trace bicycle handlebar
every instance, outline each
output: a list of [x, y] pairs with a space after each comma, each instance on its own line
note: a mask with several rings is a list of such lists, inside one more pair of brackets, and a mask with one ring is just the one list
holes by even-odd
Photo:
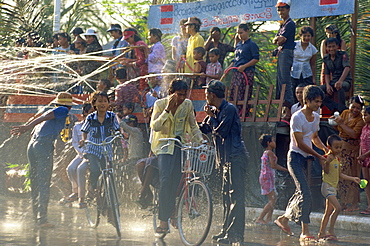
[[[174, 141], [180, 144], [181, 145], [183, 145], [181, 141], [179, 139], [175, 138], [160, 138], [159, 140], [160, 142], [167, 141], [169, 142], [165, 145], [160, 148], [162, 149], [166, 147], [169, 146], [171, 141]], [[209, 142], [207, 140], [203, 140], [201, 145], [200, 145], [196, 147], [194, 147], [190, 145], [185, 145], [184, 148], [188, 148], [199, 149], [201, 148]]]
[[108, 137], [103, 140], [102, 143], [99, 144], [91, 141], [89, 140], [85, 140], [85, 143], [87, 143], [97, 146], [104, 146], [110, 144], [117, 138], [123, 138], [123, 137], [119, 131], [118, 131], [116, 132], [115, 133], [113, 137], [110, 141], [107, 141], [107, 140], [112, 137], [110, 136]]

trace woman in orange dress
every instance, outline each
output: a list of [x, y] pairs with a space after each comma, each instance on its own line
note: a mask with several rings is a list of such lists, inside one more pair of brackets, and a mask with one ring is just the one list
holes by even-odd
[[[349, 109], [343, 111], [340, 116], [335, 119], [338, 125], [337, 128], [339, 132], [339, 136], [343, 139], [343, 145], [341, 159], [341, 172], [349, 176], [360, 177], [361, 165], [358, 163], [357, 158], [359, 154], [360, 142], [360, 137], [362, 129], [365, 124], [363, 120], [361, 111], [364, 105], [362, 98], [359, 96], [353, 96], [350, 101]], [[343, 210], [349, 212], [358, 210], [359, 208], [358, 204], [360, 200], [358, 184], [345, 180], [340, 180], [338, 187], [338, 193]]]

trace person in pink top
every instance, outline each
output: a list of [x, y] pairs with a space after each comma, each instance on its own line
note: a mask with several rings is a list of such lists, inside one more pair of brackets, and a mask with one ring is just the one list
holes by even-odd
[[[148, 65], [146, 59], [147, 59], [148, 47], [146, 43], [142, 40], [138, 34], [137, 30], [133, 28], [128, 28], [124, 30], [123, 37], [129, 44], [131, 46], [135, 46], [138, 48], [134, 48], [134, 52], [130, 58], [121, 58], [120, 61], [122, 65], [126, 65], [126, 67], [137, 68], [139, 69], [139, 76], [143, 76], [148, 74]], [[145, 79], [140, 79], [139, 90], [140, 91], [142, 91], [149, 86]]]
[[[370, 181], [370, 106], [368, 106], [364, 109], [363, 114], [363, 119], [366, 125], [362, 128], [362, 130], [360, 140], [360, 155], [358, 158], [359, 161], [362, 165], [362, 172], [363, 178], [367, 180], [368, 181]], [[368, 207], [364, 210], [359, 213], [361, 214], [370, 215], [370, 185], [367, 185], [365, 189], [368, 205]]]
[[[276, 147], [276, 143], [274, 137], [268, 134], [263, 134], [259, 140], [261, 144], [265, 149], [261, 158], [261, 168], [260, 172], [259, 181], [261, 185], [261, 195], [268, 195], [268, 202], [263, 209], [259, 217], [254, 221], [258, 224], [262, 224], [264, 225], [272, 220], [272, 216], [276, 200], [275, 185], [275, 169], [288, 172], [287, 168], [285, 168], [277, 164], [277, 157], [273, 151]], [[264, 219], [266, 215], [266, 221]]]

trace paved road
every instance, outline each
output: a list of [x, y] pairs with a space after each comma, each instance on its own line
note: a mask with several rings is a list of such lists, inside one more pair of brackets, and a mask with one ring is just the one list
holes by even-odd
[[[9, 197], [0, 197], [0, 245], [49, 245], [53, 246], [86, 245], [123, 245], [127, 246], [138, 245], [178, 246], [182, 245], [176, 230], [172, 230], [163, 241], [156, 240], [153, 234], [151, 221], [151, 217], [142, 218], [147, 212], [133, 208], [122, 207], [122, 240], [117, 240], [114, 228], [108, 224], [102, 224], [96, 229], [92, 229], [88, 227], [84, 211], [74, 207], [71, 208], [58, 206], [56, 201], [51, 201], [49, 209], [49, 214], [50, 222], [54, 223], [56, 227], [52, 229], [37, 229], [31, 219], [30, 203], [28, 199]], [[246, 245], [258, 246], [263, 245], [278, 245], [282, 246], [301, 245], [297, 237], [290, 237], [284, 234], [273, 224], [265, 226], [256, 225], [251, 221], [246, 223], [245, 238]], [[370, 234], [350, 231], [337, 231], [339, 242], [331, 243], [326, 242], [325, 245], [349, 245], [353, 246], [370, 245]], [[211, 230], [210, 235], [215, 234], [220, 230], [221, 212], [221, 207], [215, 206], [215, 216]], [[292, 231], [299, 233], [299, 227], [292, 224]], [[209, 236], [203, 245], [213, 245]], [[307, 243], [302, 245], [322, 245], [324, 243], [319, 243]], [[312, 226], [311, 230], [316, 233], [319, 229]]]

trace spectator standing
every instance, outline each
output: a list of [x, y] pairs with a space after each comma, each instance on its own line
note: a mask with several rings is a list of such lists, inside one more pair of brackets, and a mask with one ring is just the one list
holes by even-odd
[[[365, 126], [363, 127], [360, 139], [361, 139], [360, 146], [360, 155], [358, 158], [359, 161], [362, 166], [362, 172], [363, 178], [367, 180], [368, 181], [370, 181], [370, 106], [367, 106], [364, 110], [363, 115], [363, 119], [365, 123]], [[366, 209], [360, 212], [360, 214], [366, 215], [370, 215], [370, 185], [366, 185], [365, 189], [367, 201], [368, 204]]]
[[282, 90], [282, 85], [286, 84], [285, 94], [284, 101], [284, 105], [286, 108], [286, 112], [285, 119], [290, 119], [291, 113], [290, 111], [291, 107], [294, 103], [294, 97], [292, 88], [290, 72], [293, 63], [295, 43], [294, 42], [296, 29], [296, 25], [294, 21], [289, 17], [291, 1], [289, 0], [278, 0], [276, 7], [277, 7], [277, 11], [280, 17], [283, 21], [283, 23], [278, 31], [278, 32], [273, 40], [274, 44], [278, 45], [278, 48], [274, 52], [278, 56], [277, 67], [276, 96], [276, 99], [280, 99], [280, 97]]
[[186, 26], [186, 31], [190, 36], [188, 40], [188, 43], [186, 52], [186, 56], [185, 73], [192, 73], [194, 70], [194, 58], [193, 53], [195, 48], [198, 47], [204, 47], [204, 40], [202, 36], [199, 33], [200, 28], [202, 23], [201, 22], [199, 18], [195, 17], [189, 17], [187, 21], [184, 25]]
[[162, 34], [161, 30], [156, 28], [153, 28], [149, 30], [148, 40], [152, 45], [149, 52], [147, 61], [148, 65], [148, 73], [151, 74], [160, 74], [166, 60], [166, 54], [165, 49], [161, 41]]
[[120, 85], [117, 86], [115, 90], [115, 101], [113, 105], [118, 107], [118, 111], [121, 111], [122, 106], [126, 103], [128, 102], [135, 103], [139, 103], [139, 92], [136, 86], [132, 83], [125, 83], [127, 80], [127, 76], [126, 69], [122, 68], [120, 68], [115, 71], [115, 79], [119, 81]]
[[[137, 30], [133, 28], [128, 28], [124, 30], [124, 39], [128, 42], [130, 46], [136, 46], [136, 47], [129, 58], [120, 58], [121, 64], [126, 66], [128, 79], [137, 78], [135, 77], [147, 75], [148, 73], [147, 54], [148, 48], [147, 44], [143, 41], [137, 33]], [[145, 79], [140, 79], [139, 90], [140, 92], [146, 89], [148, 85]], [[136, 67], [139, 69], [139, 74], [135, 74], [137, 73]]]
[[206, 134], [212, 132], [214, 142], [216, 149], [216, 160], [218, 164], [223, 170], [222, 196], [223, 200], [224, 214], [222, 230], [218, 235], [215, 235], [211, 238], [218, 243], [224, 244], [243, 243], [244, 239], [245, 219], [245, 175], [247, 167], [247, 153], [243, 142], [241, 138], [241, 124], [237, 108], [232, 104], [225, 100], [225, 86], [221, 81], [213, 80], [206, 87], [205, 93], [207, 104], [204, 109], [207, 115], [202, 124], [201, 128], [202, 132]]
[[220, 28], [216, 27], [212, 27], [210, 30], [210, 35], [206, 41], [204, 47], [207, 52], [206, 62], [209, 63], [211, 62], [209, 56], [209, 51], [214, 48], [217, 48], [220, 52], [220, 54], [218, 60], [220, 63], [222, 68], [226, 57], [228, 52], [234, 52], [235, 48], [227, 44], [220, 42], [221, 36], [221, 32]]
[[114, 41], [112, 47], [112, 56], [114, 57], [118, 55], [123, 52], [120, 50], [114, 50], [116, 49], [126, 47], [128, 46], [128, 43], [123, 38], [121, 26], [118, 24], [111, 24], [111, 27], [106, 31], [109, 32], [112, 38], [114, 38]]
[[[339, 136], [342, 138], [343, 142], [341, 158], [341, 172], [346, 175], [350, 176], [359, 177], [361, 167], [358, 163], [357, 159], [359, 155], [360, 145], [360, 138], [362, 130], [365, 124], [362, 118], [361, 111], [364, 105], [363, 99], [359, 96], [355, 96], [350, 99], [349, 109], [345, 110], [337, 117], [333, 120], [338, 123], [337, 129], [339, 132]], [[358, 204], [360, 200], [359, 189], [358, 185], [353, 182], [345, 180], [340, 180], [338, 188], [338, 195], [344, 211], [350, 212], [359, 210]]]
[[293, 63], [291, 72], [292, 82], [292, 86], [293, 94], [295, 93], [297, 85], [301, 84], [308, 85], [316, 84], [316, 81], [312, 71], [315, 69], [316, 54], [318, 51], [315, 46], [312, 45], [311, 41], [314, 36], [314, 32], [312, 28], [308, 26], [303, 26], [305, 27], [300, 28], [299, 32], [300, 40], [295, 41], [295, 45]]
[[12, 127], [11, 134], [18, 136], [33, 128], [32, 136], [28, 146], [27, 153], [30, 165], [29, 170], [29, 176], [31, 184], [31, 192], [33, 217], [41, 228], [50, 228], [55, 226], [52, 224], [48, 223], [47, 215], [47, 211], [49, 200], [51, 179], [53, 167], [53, 156], [55, 140], [59, 137], [60, 132], [65, 126], [66, 119], [69, 111], [74, 104], [71, 93], [61, 92], [57, 95], [56, 99], [52, 101], [57, 107], [46, 112], [25, 125], [17, 126]]
[[[99, 51], [102, 51], [103, 49], [99, 42], [98, 38], [98, 34], [96, 33], [94, 29], [87, 29], [86, 33], [81, 34], [81, 36], [84, 36], [86, 40], [87, 45], [85, 54], [94, 53], [93, 56], [100, 56], [103, 54]], [[82, 75], [86, 75], [91, 73], [101, 66], [101, 64], [97, 61], [87, 61], [83, 63]], [[98, 80], [99, 78], [99, 74], [90, 77], [90, 79]]]
[[182, 19], [179, 24], [180, 26], [180, 31], [179, 35], [174, 37], [171, 42], [172, 50], [172, 59], [175, 63], [177, 68], [181, 67], [180, 66], [180, 61], [183, 65], [182, 57], [185, 57], [186, 54], [188, 41], [189, 35], [186, 31], [186, 26], [184, 25], [187, 21], [187, 19]]
[[[259, 47], [250, 39], [249, 34], [249, 29], [248, 24], [239, 24], [237, 31], [236, 39], [235, 58], [233, 64], [229, 65], [232, 67], [237, 67], [237, 69], [233, 74], [230, 89], [230, 101], [233, 101], [236, 88], [238, 86], [237, 100], [244, 100], [245, 91], [247, 85], [249, 85], [248, 100], [251, 98], [254, 81], [254, 76], [255, 66], [259, 60]], [[242, 106], [238, 104], [239, 114], [241, 114]], [[249, 109], [248, 107], [246, 112], [248, 115]]]
[[282, 231], [290, 235], [293, 234], [288, 224], [289, 219], [290, 220], [301, 224], [301, 229], [300, 240], [305, 241], [315, 241], [315, 237], [310, 232], [308, 226], [310, 222], [309, 216], [311, 212], [312, 203], [310, 190], [305, 172], [305, 168], [307, 165], [307, 157], [311, 155], [319, 159], [320, 165], [327, 160], [312, 148], [312, 143], [326, 152], [328, 152], [326, 146], [323, 144], [318, 136], [320, 117], [315, 111], [320, 107], [324, 94], [320, 87], [311, 85], [305, 87], [303, 93], [304, 103], [304, 107], [293, 115], [290, 122], [290, 136], [291, 140], [288, 155], [288, 170], [294, 181], [296, 186], [296, 191], [290, 199], [284, 214], [278, 217], [274, 222]]
[[[83, 40], [81, 36], [79, 36], [83, 33], [84, 33], [83, 29], [79, 27], [77, 27], [73, 29], [72, 33], [73, 37], [73, 41], [77, 41], [78, 39], [82, 39]], [[80, 54], [80, 50], [76, 47], [74, 42], [72, 42], [71, 47], [70, 45], [70, 50], [74, 52], [76, 54]]]
[[[345, 92], [349, 91], [351, 87], [352, 77], [351, 78], [349, 57], [345, 51], [339, 51], [338, 49], [339, 41], [335, 38], [330, 38], [326, 40], [326, 46], [329, 53], [323, 57], [325, 82], [321, 87], [326, 94], [323, 104], [328, 107], [332, 111], [337, 111], [341, 112], [347, 108], [346, 103], [346, 97]], [[338, 102], [333, 101], [333, 97], [336, 91], [338, 95]]]
[[[175, 206], [176, 192], [181, 176], [181, 154], [180, 147], [173, 142], [169, 146], [162, 148], [168, 142], [159, 141], [160, 138], [177, 138], [184, 142], [187, 134], [196, 142], [202, 142], [202, 135], [198, 127], [194, 114], [194, 108], [192, 102], [186, 98], [188, 87], [186, 82], [182, 80], [176, 79], [171, 82], [168, 90], [169, 96], [155, 102], [152, 116], [150, 126], [153, 131], [151, 146], [152, 151], [158, 158], [160, 183], [159, 196], [159, 217], [160, 223], [156, 230], [156, 234], [163, 236], [169, 232], [168, 220], [173, 213]], [[171, 223], [175, 222], [173, 218]]]
[[55, 54], [60, 55], [65, 55], [70, 52], [70, 47], [71, 37], [65, 32], [61, 32], [63, 33], [58, 33], [58, 40], [59, 46], [55, 48]]
[[[193, 54], [194, 60], [194, 73], [203, 74], [206, 72], [207, 65], [203, 58], [205, 54], [205, 49], [202, 47], [196, 47], [194, 50]], [[206, 82], [206, 77], [204, 76], [199, 76], [199, 75], [195, 77], [193, 88], [199, 89], [203, 87], [201, 86], [204, 86]]]
[[120, 127], [121, 127], [123, 131], [129, 134], [128, 141], [128, 155], [127, 164], [131, 166], [134, 166], [139, 159], [144, 157], [144, 151], [143, 153], [144, 145], [143, 147], [144, 141], [143, 133], [142, 131], [138, 126], [138, 120], [136, 116], [131, 114], [126, 116], [125, 116], [120, 123]]

